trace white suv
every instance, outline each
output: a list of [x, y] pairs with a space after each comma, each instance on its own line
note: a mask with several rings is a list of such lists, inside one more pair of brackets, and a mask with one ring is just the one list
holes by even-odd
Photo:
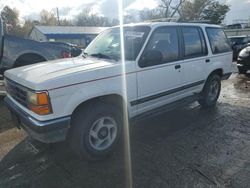
[[[221, 28], [215, 25], [185, 23], [143, 23], [111, 28], [101, 33], [87, 48], [82, 55], [76, 58], [57, 60], [5, 71], [5, 82], [7, 90], [7, 96], [5, 100], [13, 116], [14, 121], [17, 127], [22, 127], [33, 137], [42, 142], [48, 143], [69, 140], [73, 149], [80, 156], [84, 156], [90, 159], [98, 159], [110, 153], [121, 137], [124, 123], [124, 109], [128, 115], [129, 120], [146, 117], [163, 112], [177, 106], [198, 100], [202, 107], [214, 107], [219, 96], [221, 87], [221, 80], [229, 78], [232, 68], [232, 52], [226, 36]], [[124, 43], [124, 56], [121, 49], [121, 43]], [[124, 35], [120, 37], [121, 28]], [[121, 55], [126, 61], [121, 61]]]

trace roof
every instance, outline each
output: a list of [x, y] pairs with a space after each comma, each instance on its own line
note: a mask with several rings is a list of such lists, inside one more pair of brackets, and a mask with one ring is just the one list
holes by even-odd
[[106, 27], [87, 27], [69, 26], [34, 26], [33, 30], [35, 28], [45, 35], [50, 34], [98, 34], [102, 31], [108, 28]]
[[[139, 23], [126, 24], [123, 26], [149, 26], [153, 28], [160, 26], [196, 26], [209, 27], [213, 27], [220, 28], [220, 26], [218, 25], [203, 23], [190, 23], [186, 22], [188, 23], [180, 22], [143, 22]], [[116, 26], [114, 27], [120, 27], [118, 26], [120, 25]]]

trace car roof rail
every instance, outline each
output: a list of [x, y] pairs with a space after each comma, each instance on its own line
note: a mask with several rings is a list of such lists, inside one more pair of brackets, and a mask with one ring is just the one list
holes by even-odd
[[178, 22], [178, 18], [159, 18], [159, 19], [146, 20], [143, 22]]
[[143, 21], [146, 22], [171, 22], [186, 23], [199, 23], [208, 24], [212, 24], [211, 21], [212, 20], [200, 20], [186, 21], [182, 21], [177, 18], [172, 18], [172, 17], [170, 18], [163, 18], [148, 20]]
[[195, 20], [191, 21], [186, 22], [188, 23], [198, 23], [211, 24], [211, 20]]

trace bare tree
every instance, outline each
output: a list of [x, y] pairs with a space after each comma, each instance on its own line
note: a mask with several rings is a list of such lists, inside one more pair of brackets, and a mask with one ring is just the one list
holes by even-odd
[[177, 13], [178, 13], [181, 6], [186, 0], [161, 0], [161, 3], [159, 7], [163, 8], [165, 11], [165, 17], [167, 18], [171, 18], [175, 16], [176, 14]]
[[214, 0], [196, 0], [192, 1], [186, 1], [181, 7], [179, 11], [180, 17], [180, 19], [185, 21], [186, 20], [199, 20], [202, 14], [202, 13], [206, 7], [210, 5]]
[[83, 11], [76, 16], [75, 23], [78, 26], [104, 26], [108, 27], [110, 26], [117, 25], [117, 21], [115, 19], [111, 19], [107, 17], [101, 16], [100, 16], [97, 14], [92, 13], [90, 8], [85, 8]]
[[147, 10], [143, 10], [139, 12], [140, 21], [152, 20], [164, 18], [165, 17], [165, 13], [164, 9], [160, 8], [156, 8], [156, 9]]
[[174, 17], [176, 13], [178, 13], [181, 6], [185, 1], [186, 0], [180, 0], [178, 4], [174, 7], [173, 8], [172, 7], [173, 11], [170, 17]]
[[186, 2], [182, 4], [181, 8], [179, 10], [180, 20], [185, 21], [207, 20], [209, 20], [213, 23], [217, 23], [217, 24], [221, 23], [223, 19], [224, 19], [226, 14], [230, 9], [230, 8], [227, 4], [219, 3], [219, 1], [215, 0], [192, 0], [194, 1], [187, 0]]
[[55, 26], [58, 25], [57, 17], [56, 16], [52, 11], [42, 10], [40, 13], [40, 23], [43, 25]]

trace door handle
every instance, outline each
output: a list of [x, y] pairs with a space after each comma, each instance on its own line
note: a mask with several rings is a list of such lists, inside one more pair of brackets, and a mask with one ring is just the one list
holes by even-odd
[[206, 59], [205, 62], [208, 63], [210, 62], [210, 59]]
[[175, 69], [180, 69], [181, 67], [181, 65], [175, 65]]

